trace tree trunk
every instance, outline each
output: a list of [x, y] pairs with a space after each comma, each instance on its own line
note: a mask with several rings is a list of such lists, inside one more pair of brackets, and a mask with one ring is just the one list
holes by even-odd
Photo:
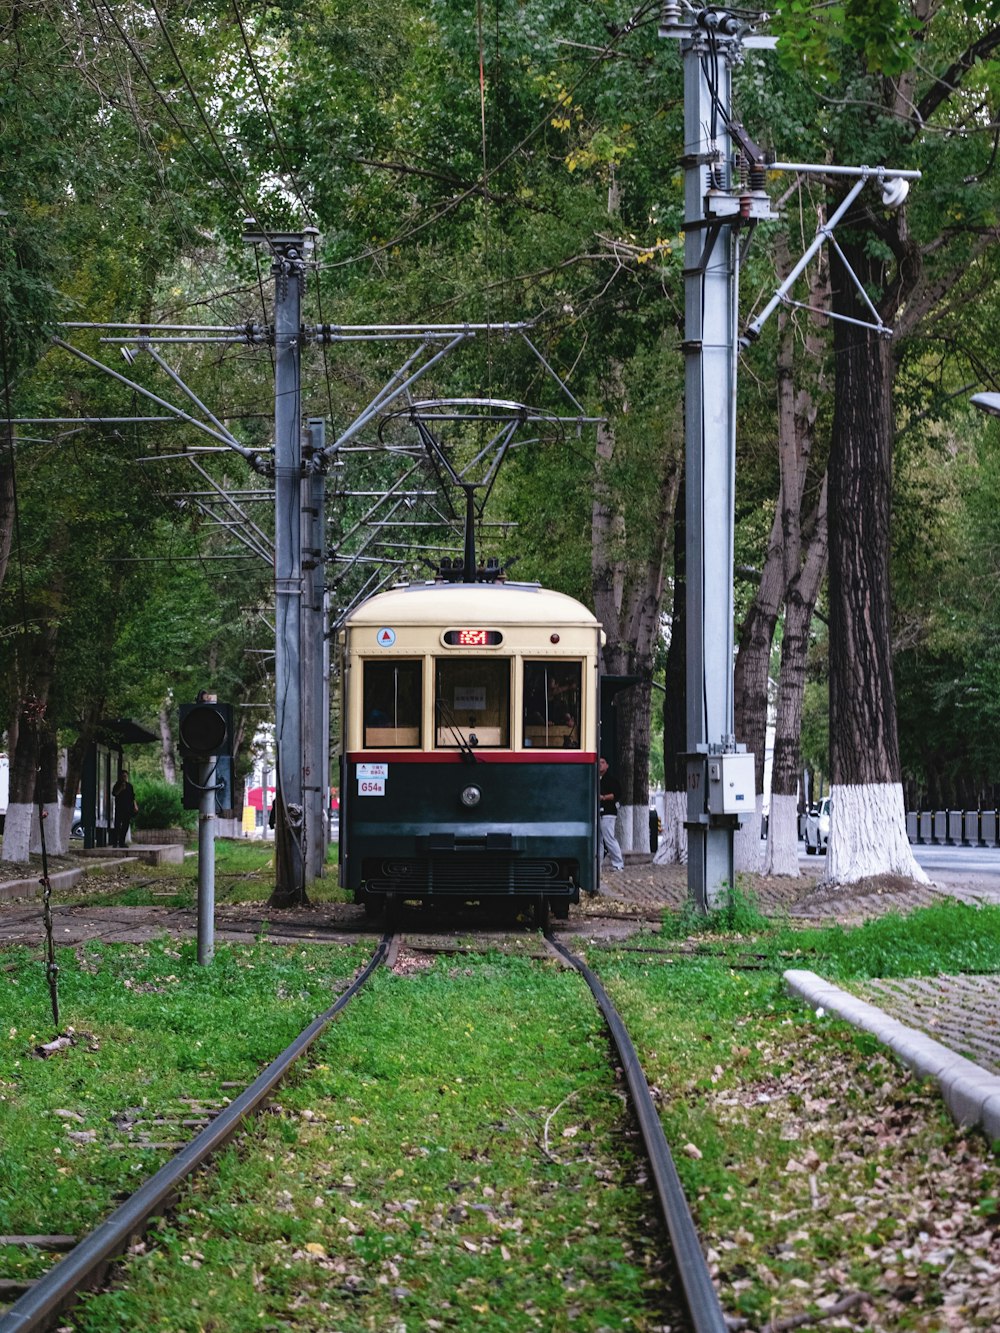
[[63, 847], [69, 847], [76, 797], [79, 792], [85, 755], [91, 738], [89, 728], [84, 724], [76, 740], [67, 749], [67, 766], [60, 812], [61, 839]]
[[16, 723], [16, 744], [11, 748], [8, 804], [4, 825], [3, 844], [0, 859], [7, 862], [28, 863], [31, 842], [32, 816], [38, 765], [38, 734], [34, 719], [22, 710]]
[[[892, 406], [893, 369], [890, 345], [872, 330], [836, 320], [834, 337], [837, 371], [830, 469], [830, 742], [832, 813], [826, 872], [830, 882], [849, 883], [877, 874], [898, 874], [926, 883], [927, 877], [915, 861], [906, 836], [891, 655], [889, 568], [893, 429]], [[854, 284], [837, 261], [834, 301], [836, 311], [857, 320], [870, 317], [856, 299]], [[861, 283], [877, 285], [880, 274], [874, 271], [861, 245], [842, 239], [841, 246]]]
[[61, 839], [59, 794], [58, 789], [58, 751], [57, 738], [48, 726], [43, 723], [40, 731], [38, 749], [38, 769], [34, 797], [31, 844], [30, 851], [34, 854], [41, 854], [44, 835], [46, 856], [63, 855], [67, 849]]
[[766, 874], [798, 877], [798, 795], [802, 709], [809, 645], [809, 632], [816, 600], [826, 569], [828, 552], [827, 485], [825, 477], [817, 509], [810, 525], [811, 533], [802, 570], [787, 593], [779, 682], [771, 786], [771, 798], [764, 868]]
[[14, 527], [14, 479], [13, 448], [14, 428], [4, 423], [0, 427], [0, 586], [3, 583], [12, 546]]
[[173, 736], [170, 715], [170, 699], [164, 699], [160, 704], [158, 716], [161, 741], [161, 762], [165, 781], [173, 785], [177, 783], [177, 769]]
[[621, 780], [624, 798], [619, 808], [618, 833], [623, 851], [649, 851], [649, 743], [652, 669], [659, 633], [667, 544], [680, 475], [676, 456], [664, 451], [654, 536], [645, 553], [632, 549], [625, 515], [612, 506], [613, 497], [603, 475], [615, 452], [614, 427], [605, 421], [597, 429], [597, 474], [592, 511], [592, 564], [595, 613], [606, 631], [603, 663], [606, 674], [639, 676], [641, 684], [618, 695], [619, 725], [617, 753], [609, 760]]
[[737, 870], [755, 872], [763, 868], [763, 846], [760, 836], [763, 798], [763, 780], [769, 700], [769, 678], [770, 658], [778, 612], [784, 591], [784, 554], [782, 540], [782, 505], [780, 497], [771, 531], [767, 555], [758, 588], [742, 627], [734, 672], [734, 720], [736, 737], [755, 758], [755, 817], [741, 825], [734, 838], [734, 862]]
[[29, 860], [40, 741], [45, 729], [45, 713], [51, 686], [58, 624], [53, 620], [47, 622], [41, 631], [21, 642], [18, 665], [18, 680], [30, 682], [30, 689], [21, 688], [17, 715], [11, 726], [10, 773], [9, 797], [0, 861], [25, 863]]

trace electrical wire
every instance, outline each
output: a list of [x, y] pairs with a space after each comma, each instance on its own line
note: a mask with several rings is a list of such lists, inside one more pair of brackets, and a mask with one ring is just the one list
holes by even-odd
[[245, 50], [264, 113], [280, 159], [307, 221], [312, 226], [313, 216], [300, 188], [282, 139], [279, 135], [265, 95], [264, 89], [258, 66], [249, 43], [243, 17], [240, 10], [238, 0], [231, 0]]
[[188, 74], [162, 16], [154, 0], [149, 0], [150, 5], [198, 114], [219, 156], [220, 161], [232, 179], [238, 197], [246, 208], [249, 217], [256, 218], [258, 211], [248, 198], [238, 175], [231, 166], [225, 153], [216, 136], [213, 128], [204, 111]]

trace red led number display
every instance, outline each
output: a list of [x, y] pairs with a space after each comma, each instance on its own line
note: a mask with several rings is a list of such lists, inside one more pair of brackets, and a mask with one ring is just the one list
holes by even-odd
[[500, 645], [503, 637], [500, 631], [484, 629], [465, 628], [446, 631], [444, 635], [444, 643], [449, 646], [474, 647], [486, 647]]

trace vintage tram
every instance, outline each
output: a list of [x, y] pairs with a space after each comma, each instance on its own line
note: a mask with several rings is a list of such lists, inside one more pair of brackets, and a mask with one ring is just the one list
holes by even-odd
[[582, 891], [596, 888], [599, 839], [597, 785], [600, 624], [586, 607], [566, 595], [529, 584], [508, 582], [467, 583], [438, 581], [397, 587], [369, 598], [346, 618], [339, 642], [342, 701], [340, 881], [372, 913], [410, 898], [424, 901], [508, 899], [531, 903], [542, 920], [549, 909], [562, 918]]

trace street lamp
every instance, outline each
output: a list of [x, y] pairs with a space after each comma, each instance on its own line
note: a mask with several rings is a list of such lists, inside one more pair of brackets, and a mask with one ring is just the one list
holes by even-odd
[[982, 411], [993, 416], [1000, 416], [1000, 393], [992, 393], [989, 392], [973, 395], [970, 400], [972, 404]]

